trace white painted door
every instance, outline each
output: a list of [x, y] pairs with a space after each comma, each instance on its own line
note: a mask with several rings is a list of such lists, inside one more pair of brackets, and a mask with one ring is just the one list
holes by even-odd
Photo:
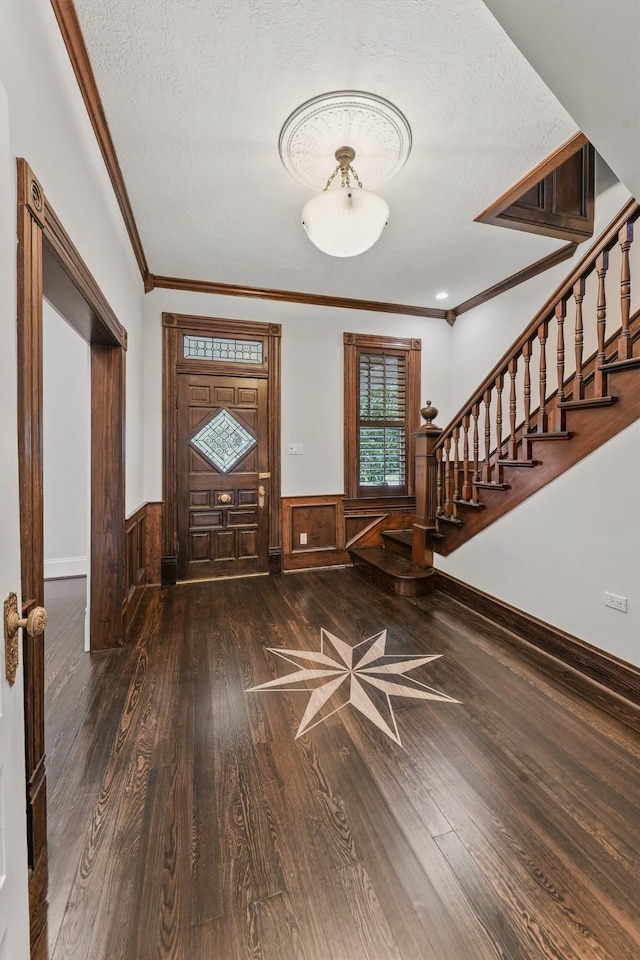
[[[0, 221], [0, 550], [0, 617], [3, 611], [3, 600], [11, 590], [20, 594], [20, 552], [19, 529], [16, 378], [17, 374], [16, 343], [16, 167], [10, 144], [8, 102], [5, 88], [0, 84], [0, 206], [3, 215]], [[4, 628], [0, 632], [2, 675], [0, 681], [0, 960], [29, 960], [29, 934], [26, 826], [23, 692], [23, 670], [20, 662], [15, 684], [10, 688], [5, 677]]]

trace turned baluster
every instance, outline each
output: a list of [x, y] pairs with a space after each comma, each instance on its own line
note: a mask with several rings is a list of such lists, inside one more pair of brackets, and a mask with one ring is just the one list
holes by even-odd
[[608, 251], [603, 251], [596, 260], [596, 271], [598, 279], [597, 310], [597, 340], [598, 344], [595, 368], [595, 397], [602, 397], [606, 395], [607, 385], [606, 373], [600, 368], [606, 362], [605, 351], [606, 327], [606, 288], [605, 284], [609, 255]]
[[546, 345], [548, 334], [548, 321], [543, 321], [540, 325], [538, 329], [539, 351], [539, 399], [538, 422], [538, 431], [544, 433], [547, 429], [546, 396], [547, 371], [546, 354]]
[[[473, 461], [474, 465], [473, 472], [473, 480], [479, 479], [479, 429], [478, 424], [480, 407], [478, 401], [472, 406], [473, 430]], [[472, 500], [477, 503], [479, 499], [475, 484], [472, 488]]]
[[565, 427], [565, 411], [558, 406], [564, 401], [564, 380], [565, 358], [564, 325], [566, 314], [566, 304], [564, 300], [560, 300], [555, 309], [555, 315], [557, 323], [557, 386], [556, 409], [555, 427], [556, 431], [564, 431]]
[[518, 359], [516, 355], [510, 360], [508, 369], [510, 380], [509, 413], [509, 428], [508, 459], [512, 460], [516, 460], [518, 455], [516, 431], [517, 409], [517, 395], [516, 388], [517, 366]]
[[485, 447], [483, 470], [483, 480], [486, 484], [491, 482], [491, 468], [490, 457], [491, 435], [490, 407], [491, 405], [491, 387], [485, 390], [483, 398], [485, 408], [484, 449]]
[[617, 360], [632, 359], [632, 344], [629, 327], [631, 292], [630, 261], [629, 252], [633, 237], [633, 223], [626, 223], [619, 233], [619, 240], [622, 253], [621, 278], [621, 332], [618, 339]]
[[470, 464], [469, 461], [469, 437], [470, 415], [468, 413], [464, 415], [462, 422], [463, 434], [463, 472], [462, 499], [467, 501], [471, 500]]
[[582, 369], [583, 363], [583, 317], [582, 304], [585, 292], [585, 278], [580, 278], [575, 283], [573, 289], [573, 293], [576, 305], [575, 336], [575, 368], [573, 392], [572, 400], [576, 401], [584, 398], [584, 382]]
[[444, 465], [445, 469], [444, 478], [444, 490], [445, 494], [444, 511], [444, 515], [449, 518], [452, 514], [451, 483], [451, 439], [448, 435], [444, 442]]
[[453, 433], [453, 516], [458, 517], [458, 511], [457, 502], [460, 498], [459, 477], [460, 464], [459, 463], [459, 437], [460, 431], [459, 426], [455, 426]]
[[531, 376], [530, 371], [531, 349], [531, 341], [527, 341], [523, 346], [523, 357], [525, 365], [524, 376], [524, 434], [531, 433]]
[[496, 394], [496, 439], [495, 464], [496, 470], [495, 481], [499, 483], [503, 482], [503, 471], [500, 463], [500, 459], [502, 455], [502, 427], [503, 423], [502, 410], [502, 395], [504, 384], [504, 374], [500, 373], [497, 377], [495, 382]]
[[443, 515], [443, 482], [442, 453], [442, 447], [439, 446], [436, 450], [437, 471], [436, 490], [436, 517]]

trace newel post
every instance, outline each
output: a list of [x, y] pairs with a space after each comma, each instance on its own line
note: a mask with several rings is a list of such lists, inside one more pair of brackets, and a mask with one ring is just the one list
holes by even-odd
[[424, 567], [431, 566], [433, 561], [433, 552], [428, 535], [436, 529], [437, 491], [437, 463], [435, 451], [436, 444], [443, 430], [433, 423], [439, 411], [428, 400], [426, 405], [421, 411], [421, 415], [425, 422], [415, 434], [415, 475], [416, 519], [413, 525], [412, 552], [413, 562]]

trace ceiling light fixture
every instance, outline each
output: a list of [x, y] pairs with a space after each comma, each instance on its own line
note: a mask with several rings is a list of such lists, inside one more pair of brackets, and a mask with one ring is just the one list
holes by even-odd
[[438, 300], [443, 300], [448, 298], [449, 294], [445, 291], [441, 291], [437, 293], [436, 292], [435, 298]]
[[[352, 164], [358, 157], [358, 167], [368, 186], [378, 186], [396, 173], [405, 163], [411, 148], [411, 131], [405, 118], [393, 104], [372, 94], [350, 91], [340, 91], [314, 98], [295, 110], [283, 125], [279, 141], [279, 152], [285, 168], [302, 183], [321, 192], [307, 203], [302, 212], [302, 223], [310, 239], [322, 251], [335, 257], [350, 257], [365, 252], [378, 240], [388, 220], [390, 208], [384, 199], [364, 186]], [[332, 153], [337, 165], [323, 187]]]

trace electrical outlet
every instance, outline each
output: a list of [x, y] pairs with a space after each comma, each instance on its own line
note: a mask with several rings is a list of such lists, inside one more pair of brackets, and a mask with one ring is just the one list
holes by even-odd
[[307, 543], [307, 533], [300, 533], [300, 545], [306, 545]]
[[288, 443], [288, 455], [303, 455], [303, 443]]
[[627, 613], [627, 605], [628, 601], [626, 597], [614, 594], [610, 592], [605, 592], [604, 597], [604, 602], [606, 606], [624, 613]]

